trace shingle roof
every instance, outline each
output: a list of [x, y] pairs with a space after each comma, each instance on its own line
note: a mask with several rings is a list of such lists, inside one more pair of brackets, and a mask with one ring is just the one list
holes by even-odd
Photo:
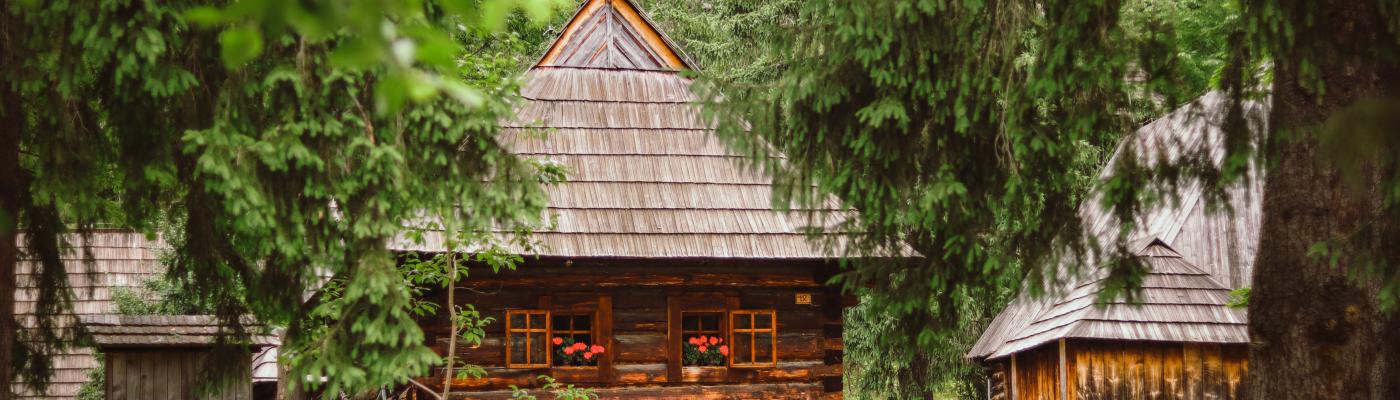
[[[101, 349], [173, 347], [205, 347], [214, 345], [220, 329], [220, 323], [215, 317], [206, 315], [117, 315], [107, 314], [81, 316], [80, 320], [92, 335], [95, 342]], [[250, 323], [246, 325], [250, 330], [250, 346], [255, 347], [265, 347], [275, 345], [278, 338], [269, 334], [260, 334], [255, 331], [263, 327], [259, 324]]]
[[[626, 0], [593, 0], [586, 2], [543, 60], [526, 73], [516, 120], [504, 122], [504, 138], [519, 155], [550, 160], [568, 168], [568, 182], [548, 186], [549, 212], [557, 224], [532, 236], [542, 245], [535, 255], [579, 257], [765, 258], [818, 259], [835, 255], [808, 241], [803, 227], [827, 224], [849, 217], [833, 199], [821, 207], [822, 218], [803, 212], [776, 211], [769, 177], [749, 166], [716, 139], [711, 125], [702, 120], [696, 96], [690, 91], [691, 80], [680, 75], [675, 68], [691, 64]], [[401, 240], [392, 246], [397, 250], [442, 251], [440, 237], [429, 234], [422, 245]], [[666, 54], [678, 55], [668, 65]]]
[[1213, 279], [1211, 275], [1193, 266], [1178, 253], [1160, 240], [1154, 240], [1135, 252], [1151, 269], [1142, 282], [1139, 303], [1133, 303], [1120, 299], [1099, 303], [1102, 276], [1082, 282], [1057, 299], [1031, 321], [1013, 335], [988, 358], [1000, 358], [1060, 338], [1081, 338], [1228, 343], [1243, 343], [1248, 341], [1245, 309], [1228, 307], [1230, 289]]
[[[116, 307], [112, 300], [112, 293], [119, 288], [133, 288], [164, 270], [158, 259], [160, 242], [146, 239], [142, 234], [127, 231], [101, 230], [92, 233], [87, 240], [75, 235], [69, 238], [71, 247], [61, 255], [67, 269], [69, 283], [74, 290], [73, 315], [59, 316], [58, 321], [62, 327], [72, 326], [79, 317], [115, 312]], [[74, 346], [52, 357], [54, 372], [51, 383], [46, 393], [20, 392], [20, 384], [15, 385], [21, 399], [72, 399], [81, 384], [87, 381], [86, 372], [98, 365], [89, 348]], [[38, 263], [33, 257], [22, 253], [16, 268], [18, 289], [16, 293], [16, 315], [23, 329], [35, 329], [34, 309], [38, 293], [36, 288]], [[91, 264], [84, 263], [84, 245], [90, 250], [93, 259]], [[24, 233], [20, 233], [17, 241], [23, 249]]]
[[[1131, 237], [1136, 237], [1134, 251], [1142, 251], [1153, 270], [1145, 279], [1141, 307], [1114, 302], [1094, 307], [1104, 270], [1089, 267], [1079, 275], [1070, 274], [1067, 264], [1059, 269], [1065, 284], [1036, 299], [1024, 291], [991, 323], [967, 355], [972, 358], [998, 358], [1061, 338], [1090, 338], [1186, 342], [1247, 343], [1246, 311], [1224, 307], [1229, 289], [1249, 286], [1262, 212], [1262, 177], [1253, 169], [1249, 178], [1227, 188], [1234, 213], [1214, 212], [1204, 200], [1202, 183], [1195, 181], [1184, 182], [1178, 189], [1175, 200], [1146, 210]], [[1137, 157], [1150, 167], [1163, 156], [1173, 158], [1182, 152], [1204, 149], [1217, 164], [1224, 158], [1224, 135], [1220, 127], [1228, 100], [1224, 93], [1211, 93], [1141, 128], [1125, 139], [1109, 163], [1110, 167], [1120, 157]], [[1118, 230], [1109, 211], [1094, 196], [1079, 208], [1087, 232], [1103, 243], [1111, 243]], [[1243, 106], [1253, 129], [1260, 129], [1268, 105], [1251, 101]], [[1113, 171], [1105, 168], [1100, 177], [1110, 177]]]

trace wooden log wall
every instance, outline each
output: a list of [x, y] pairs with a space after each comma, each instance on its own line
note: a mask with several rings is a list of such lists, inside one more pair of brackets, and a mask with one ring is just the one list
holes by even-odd
[[241, 369], [243, 376], [233, 380], [225, 387], [213, 395], [195, 396], [195, 391], [199, 381], [198, 375], [208, 351], [185, 349], [153, 349], [149, 350], [111, 351], [104, 354], [106, 400], [196, 399], [221, 400], [252, 400], [251, 356], [246, 356], [241, 363], [246, 367]]
[[[562, 382], [597, 388], [603, 398], [747, 398], [828, 398], [841, 396], [843, 371], [842, 310], [853, 302], [835, 289], [823, 285], [831, 270], [823, 264], [693, 265], [634, 266], [623, 263], [616, 265], [581, 263], [524, 265], [514, 272], [495, 274], [472, 272], [481, 278], [463, 281], [455, 295], [461, 304], [471, 304], [480, 312], [497, 320], [486, 327], [487, 337], [478, 348], [466, 348], [459, 343], [458, 356], [466, 362], [486, 368], [486, 378], [453, 380], [453, 388], [465, 398], [491, 398], [507, 392], [510, 385], [536, 387], [538, 375], [550, 375]], [[672, 311], [705, 309], [765, 309], [777, 312], [777, 366], [766, 368], [684, 367], [671, 356], [683, 339], [672, 337]], [[597, 339], [608, 348], [598, 367], [505, 368], [504, 318], [507, 309], [544, 308], [559, 310], [582, 305], [583, 309], [597, 310]], [[427, 336], [439, 354], [446, 352], [448, 327], [444, 315], [422, 321]], [[441, 388], [441, 370], [434, 376], [418, 380], [426, 385]], [[811, 295], [811, 304], [797, 304], [798, 293]], [[598, 299], [606, 299], [607, 307], [598, 307]]]
[[[1064, 356], [1065, 397], [1069, 400], [1128, 399], [1175, 399], [1186, 400], [1209, 399], [1247, 399], [1247, 345], [1237, 345], [1119, 341], [1071, 340], [1066, 341]], [[1014, 400], [1061, 400], [1059, 381], [1060, 348], [1058, 343], [1051, 343], [1016, 355], [1015, 367], [1011, 368], [1009, 360], [995, 362], [988, 367], [995, 371], [999, 368], [1011, 369], [998, 383], [999, 374], [993, 373], [992, 387], [1008, 387], [1014, 385]], [[1014, 384], [1004, 379], [1015, 378]]]

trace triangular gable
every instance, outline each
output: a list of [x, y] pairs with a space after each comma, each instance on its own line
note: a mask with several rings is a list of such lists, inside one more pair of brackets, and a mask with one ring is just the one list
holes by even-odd
[[551, 66], [653, 70], [676, 70], [693, 68], [670, 42], [644, 15], [627, 0], [587, 0], [536, 66]]

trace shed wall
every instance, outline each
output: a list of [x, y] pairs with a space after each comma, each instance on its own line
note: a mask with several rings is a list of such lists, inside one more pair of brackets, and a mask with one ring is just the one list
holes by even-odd
[[[198, 397], [194, 395], [200, 380], [200, 373], [207, 351], [181, 349], [165, 350], [108, 351], [105, 355], [105, 375], [107, 400], [207, 399], [212, 400], [251, 400], [251, 368], [239, 368], [240, 375], [215, 394]], [[252, 356], [245, 356], [241, 365], [250, 365]]]
[[[1246, 386], [1248, 347], [1241, 344], [1210, 344], [1119, 341], [1085, 341], [1067, 340], [1065, 350], [1066, 397], [1070, 400], [1093, 399], [1248, 399]], [[993, 396], [1003, 395], [1019, 400], [1042, 400], [1059, 399], [1059, 345], [1051, 344], [1016, 354], [1015, 368], [1011, 368], [1009, 360], [997, 361], [991, 368], [1008, 368], [1014, 370], [1005, 375], [993, 374], [992, 387], [1005, 387], [1004, 391], [994, 391]], [[1015, 377], [1015, 382], [1007, 382], [998, 376]]]

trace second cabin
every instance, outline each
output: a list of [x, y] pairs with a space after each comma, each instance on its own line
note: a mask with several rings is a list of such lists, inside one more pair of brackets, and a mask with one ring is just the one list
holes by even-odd
[[[712, 127], [702, 122], [689, 80], [678, 73], [695, 67], [629, 0], [592, 0], [585, 2], [539, 62], [526, 73], [517, 120], [505, 123], [503, 137], [517, 154], [559, 162], [570, 171], [568, 181], [547, 187], [554, 226], [531, 236], [538, 244], [516, 271], [476, 274], [459, 285], [454, 298], [495, 319], [479, 348], [457, 348], [462, 361], [487, 368], [486, 378], [453, 380], [453, 392], [466, 398], [510, 398], [510, 386], [536, 387], [538, 375], [549, 375], [562, 382], [592, 388], [603, 398], [679, 398], [780, 399], [839, 398], [842, 388], [842, 311], [849, 300], [825, 284], [837, 268], [832, 255], [809, 243], [804, 231], [813, 214], [840, 213], [833, 201], [823, 209], [792, 212], [774, 210], [770, 178], [749, 168], [714, 137]], [[422, 323], [436, 349], [446, 352], [449, 326], [444, 315]], [[431, 240], [427, 245], [400, 245], [395, 250], [430, 253], [445, 251]], [[418, 382], [441, 389], [442, 370]], [[526, 134], [538, 128], [548, 135]]]

